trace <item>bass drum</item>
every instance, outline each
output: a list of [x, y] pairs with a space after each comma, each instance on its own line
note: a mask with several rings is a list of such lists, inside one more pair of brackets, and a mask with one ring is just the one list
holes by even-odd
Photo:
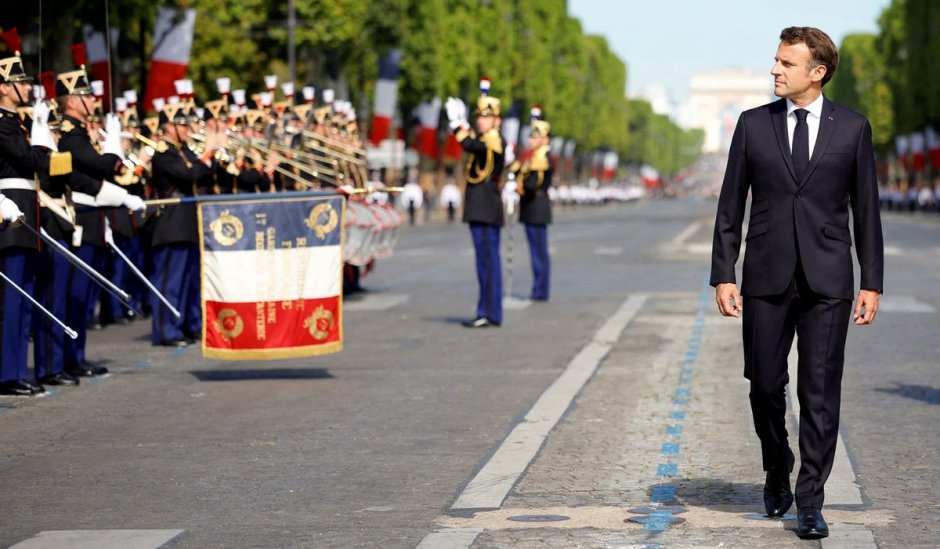
[[382, 229], [378, 239], [374, 253], [375, 259], [383, 259], [391, 257], [395, 243], [397, 242], [397, 232], [402, 220], [401, 216], [395, 208], [386, 204], [372, 204], [371, 208], [374, 216], [381, 221]]
[[344, 226], [346, 230], [344, 252], [344, 261], [352, 265], [362, 267], [368, 264], [371, 259], [375, 241], [375, 229], [376, 221], [369, 207], [361, 202], [350, 200], [347, 203], [346, 218]]

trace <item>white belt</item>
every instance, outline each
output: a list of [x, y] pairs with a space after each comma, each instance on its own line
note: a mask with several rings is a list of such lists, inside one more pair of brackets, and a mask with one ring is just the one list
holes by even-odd
[[28, 190], [35, 191], [36, 189], [34, 181], [23, 178], [0, 178], [0, 190]]

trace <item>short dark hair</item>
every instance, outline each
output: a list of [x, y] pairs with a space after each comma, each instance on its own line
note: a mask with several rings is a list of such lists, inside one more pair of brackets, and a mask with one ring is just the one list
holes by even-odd
[[811, 53], [812, 58], [809, 69], [821, 65], [825, 66], [826, 72], [820, 85], [824, 86], [834, 75], [839, 61], [838, 49], [832, 40], [825, 32], [813, 27], [787, 27], [781, 32], [780, 40], [790, 45], [805, 43]]

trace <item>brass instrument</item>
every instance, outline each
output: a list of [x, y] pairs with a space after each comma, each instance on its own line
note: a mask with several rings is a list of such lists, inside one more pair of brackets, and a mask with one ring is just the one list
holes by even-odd
[[[336, 179], [336, 172], [332, 170], [325, 168], [316, 167], [287, 158], [283, 153], [277, 152], [270, 148], [242, 137], [229, 133], [228, 135], [230, 139], [248, 148], [252, 148], [265, 155], [278, 159], [280, 163], [286, 164], [317, 179], [334, 186], [340, 186]], [[276, 165], [275, 170], [282, 174], [292, 178], [296, 181], [301, 179], [296, 175]], [[309, 182], [304, 181], [305, 185], [309, 186]]]

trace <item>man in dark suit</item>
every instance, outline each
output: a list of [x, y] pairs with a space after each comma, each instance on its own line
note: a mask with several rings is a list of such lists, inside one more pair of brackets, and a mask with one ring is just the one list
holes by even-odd
[[[787, 356], [796, 332], [799, 363], [797, 395], [800, 403], [799, 443], [801, 462], [795, 490], [798, 513], [798, 536], [811, 539], [826, 537], [829, 531], [821, 513], [825, 483], [831, 470], [838, 434], [841, 383], [846, 339], [850, 315], [857, 326], [873, 323], [883, 287], [883, 244], [870, 125], [865, 117], [825, 98], [821, 91], [837, 69], [838, 53], [833, 41], [822, 31], [807, 26], [783, 29], [773, 68], [774, 92], [781, 100], [742, 113], [734, 132], [716, 218], [710, 277], [722, 315], [743, 318], [745, 377], [751, 381], [750, 398], [755, 429], [760, 440], [766, 479], [763, 495], [768, 516], [782, 517], [794, 500], [789, 477], [795, 460], [787, 439], [786, 415]], [[752, 196], [741, 292], [737, 289], [735, 275], [748, 191]], [[852, 235], [849, 230], [850, 206], [861, 277], [860, 290], [853, 310]]]

